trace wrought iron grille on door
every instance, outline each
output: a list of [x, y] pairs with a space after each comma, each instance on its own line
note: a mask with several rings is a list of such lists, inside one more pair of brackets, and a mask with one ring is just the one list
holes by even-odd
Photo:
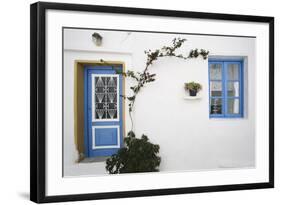
[[104, 75], [93, 75], [94, 80], [93, 87], [92, 91], [93, 91], [94, 100], [91, 102], [93, 103], [92, 107], [94, 108], [93, 111], [94, 121], [101, 121], [110, 120], [110, 121], [114, 120], [118, 120], [118, 108], [117, 110], [119, 99], [119, 92], [118, 88], [119, 86], [118, 75], [114, 74], [112, 75], [108, 75], [102, 74]]

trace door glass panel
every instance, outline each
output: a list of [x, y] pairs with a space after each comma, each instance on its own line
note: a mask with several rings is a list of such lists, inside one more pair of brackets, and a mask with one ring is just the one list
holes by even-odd
[[220, 82], [216, 81], [211, 81], [210, 84], [210, 94], [212, 97], [217, 96], [222, 96], [222, 82], [218, 81]]
[[94, 75], [93, 86], [93, 105], [93, 115], [95, 120], [100, 121], [110, 119], [117, 119], [118, 115], [118, 89], [119, 91], [118, 84], [118, 76], [116, 75]]
[[235, 63], [237, 64], [232, 63], [234, 64], [228, 64], [227, 75], [227, 79], [230, 80], [239, 80], [239, 64]]
[[212, 100], [211, 98], [210, 113], [211, 114], [222, 114], [222, 99], [220, 98], [213, 98]]
[[210, 79], [213, 80], [221, 80], [222, 78], [222, 64], [212, 64], [214, 63], [210, 64]]
[[239, 99], [231, 98], [232, 99], [228, 99], [227, 106], [228, 115], [229, 114], [238, 114], [240, 113], [239, 108]]
[[239, 95], [239, 82], [228, 82], [227, 89], [227, 95], [230, 97], [238, 97]]

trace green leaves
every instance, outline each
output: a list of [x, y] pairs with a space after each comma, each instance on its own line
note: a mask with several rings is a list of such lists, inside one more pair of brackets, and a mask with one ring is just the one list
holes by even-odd
[[185, 83], [185, 85], [184, 85], [186, 90], [193, 90], [197, 92], [198, 91], [202, 89], [202, 87], [200, 83], [195, 83], [197, 82], [191, 81], [193, 82]]
[[158, 155], [160, 147], [157, 145], [151, 143], [146, 135], [142, 135], [141, 139], [135, 138], [135, 133], [132, 131], [130, 131], [127, 136], [124, 140], [125, 144], [124, 148], [119, 149], [118, 153], [114, 155], [107, 159], [106, 164], [106, 169], [110, 174], [125, 173], [149, 172], [155, 172], [160, 170], [158, 168], [162, 159]]
[[128, 100], [131, 101], [135, 100], [135, 96], [131, 96], [133, 97], [127, 97]]
[[208, 57], [209, 51], [203, 50], [205, 49], [200, 49], [200, 51], [197, 50], [199, 49], [193, 49], [195, 50], [191, 50], [189, 54], [188, 58], [196, 58], [201, 55], [205, 61]]

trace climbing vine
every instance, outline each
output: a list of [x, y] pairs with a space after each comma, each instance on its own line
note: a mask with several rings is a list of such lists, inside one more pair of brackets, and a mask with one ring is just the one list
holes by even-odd
[[159, 145], [151, 143], [147, 136], [143, 135], [140, 139], [136, 138], [133, 129], [134, 123], [133, 125], [132, 113], [136, 99], [138, 94], [144, 87], [148, 83], [150, 83], [156, 80], [156, 73], [150, 73], [149, 70], [150, 66], [158, 59], [164, 57], [174, 57], [179, 58], [185, 60], [192, 58], [196, 58], [202, 56], [204, 60], [207, 59], [209, 52], [203, 49], [194, 49], [185, 55], [176, 53], [177, 49], [181, 47], [186, 40], [186, 39], [176, 38], [172, 40], [172, 46], [164, 46], [160, 49], [145, 51], [147, 58], [144, 70], [141, 72], [136, 72], [129, 70], [122, 74], [126, 77], [133, 79], [136, 83], [129, 88], [132, 90], [132, 94], [129, 96], [121, 96], [125, 99], [129, 101], [129, 113], [130, 119], [132, 124], [131, 129], [128, 134], [124, 139], [125, 146], [119, 149], [117, 153], [113, 155], [106, 160], [106, 169], [110, 174], [125, 173], [146, 172], [159, 171], [160, 162], [162, 157], [158, 156], [160, 147]]
[[176, 51], [183, 45], [186, 40], [187, 39], [178, 38], [174, 38], [172, 41], [172, 45], [168, 46], [164, 46], [160, 49], [157, 49], [153, 51], [149, 50], [143, 52], [147, 55], [147, 58], [144, 70], [141, 72], [136, 72], [129, 70], [127, 72], [121, 73], [126, 77], [128, 77], [136, 81], [135, 85], [130, 87], [131, 91], [132, 89], [132, 94], [129, 96], [122, 96], [123, 98], [128, 100], [129, 102], [128, 107], [129, 105], [129, 114], [132, 125], [131, 127], [131, 131], [132, 131], [134, 126], [132, 116], [131, 114], [134, 108], [134, 106], [138, 93], [142, 90], [145, 85], [145, 84], [150, 83], [156, 80], [155, 76], [157, 75], [154, 73], [150, 73], [149, 70], [150, 67], [153, 63], [154, 62], [160, 58], [167, 57], [174, 57], [179, 58], [185, 60], [193, 58], [196, 58], [200, 56], [205, 60], [208, 58], [209, 51], [207, 51], [203, 49], [194, 49], [190, 50], [190, 52], [184, 55], [182, 54], [177, 54]]

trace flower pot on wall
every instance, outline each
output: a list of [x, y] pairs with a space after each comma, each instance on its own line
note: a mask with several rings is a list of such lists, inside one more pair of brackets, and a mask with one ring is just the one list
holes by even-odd
[[188, 90], [189, 91], [189, 95], [195, 97], [193, 96], [197, 96], [198, 90], [199, 92], [202, 88], [201, 84], [199, 83], [197, 83], [193, 81], [192, 82], [186, 83], [184, 85], [185, 90]]
[[191, 90], [190, 88], [189, 92], [190, 96], [196, 96], [197, 94], [197, 90]]

